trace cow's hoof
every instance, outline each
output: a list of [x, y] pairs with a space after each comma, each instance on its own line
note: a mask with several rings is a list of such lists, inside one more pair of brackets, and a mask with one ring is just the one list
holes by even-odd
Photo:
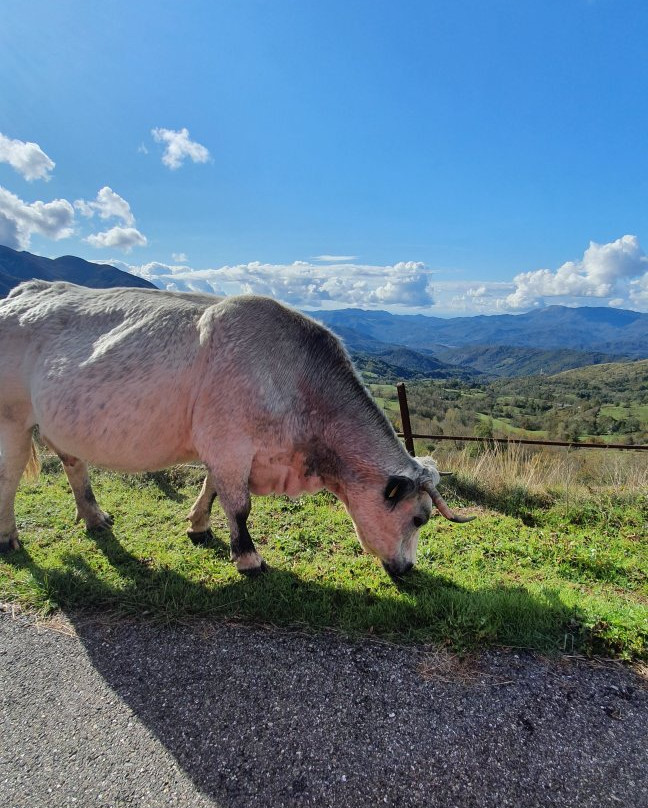
[[196, 546], [204, 546], [214, 541], [214, 536], [212, 530], [210, 529], [203, 531], [196, 531], [188, 530], [187, 533], [189, 540]]
[[267, 566], [265, 562], [259, 554], [255, 552], [250, 553], [246, 553], [235, 559], [236, 568], [240, 573], [249, 577], [254, 577], [259, 576], [267, 571]]
[[269, 569], [265, 561], [263, 561], [259, 567], [242, 570], [240, 572], [244, 575], [249, 578], [254, 578], [263, 576]]
[[0, 555], [6, 555], [13, 551], [21, 549], [21, 543], [17, 537], [18, 536], [12, 536], [7, 539], [0, 541]]
[[114, 518], [112, 515], [102, 512], [100, 515], [85, 522], [88, 531], [99, 531], [110, 530], [114, 524]]

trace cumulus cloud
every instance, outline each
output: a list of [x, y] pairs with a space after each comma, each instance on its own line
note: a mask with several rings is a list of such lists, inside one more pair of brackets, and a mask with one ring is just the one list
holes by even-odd
[[178, 264], [185, 264], [189, 261], [185, 253], [173, 253], [172, 256], [173, 261], [177, 263]]
[[[145, 246], [148, 240], [135, 226], [135, 218], [127, 201], [108, 186], [101, 187], [93, 201], [81, 199], [75, 201], [73, 205], [65, 199], [56, 199], [49, 202], [38, 201], [27, 203], [0, 185], [0, 242], [15, 249], [29, 249], [32, 235], [37, 234], [50, 239], [58, 240], [73, 235], [75, 222], [75, 209], [83, 216], [90, 219], [97, 215], [100, 220], [117, 219], [120, 224], [102, 232], [90, 235], [84, 240], [95, 248], [117, 248], [129, 252], [134, 246]], [[0, 161], [7, 162], [29, 180], [40, 178], [49, 179], [49, 173], [54, 167], [54, 162], [35, 144], [9, 139], [0, 133]]]
[[95, 248], [117, 248], [129, 253], [134, 246], [147, 246], [147, 238], [139, 231], [133, 227], [123, 227], [115, 226], [109, 230], [88, 236], [85, 241]]
[[189, 138], [189, 131], [185, 128], [178, 130], [173, 130], [161, 128], [156, 128], [150, 131], [156, 141], [166, 144], [162, 159], [162, 163], [173, 170], [178, 169], [187, 157], [195, 163], [205, 163], [210, 160], [210, 154], [207, 148]]
[[99, 191], [95, 200], [90, 202], [83, 200], [76, 200], [74, 206], [81, 214], [88, 218], [92, 218], [96, 212], [101, 219], [116, 218], [120, 219], [125, 225], [132, 226], [135, 222], [129, 203], [108, 186], [104, 186]]
[[519, 274], [514, 278], [515, 290], [505, 298], [505, 303], [513, 311], [545, 305], [548, 299], [552, 302], [583, 302], [582, 298], [597, 298], [614, 306], [631, 305], [642, 299], [642, 290], [648, 271], [648, 258], [644, 253], [636, 236], [626, 235], [605, 245], [591, 242], [580, 260], [566, 262], [556, 270], [542, 269]]
[[156, 262], [135, 266], [117, 262], [112, 263], [150, 281], [161, 289], [205, 292], [220, 295], [227, 294], [250, 293], [267, 295], [296, 306], [317, 308], [338, 305], [368, 307], [392, 306], [414, 308], [429, 307], [433, 302], [429, 270], [420, 262], [403, 262], [386, 266], [343, 264], [323, 266], [304, 261], [297, 261], [290, 264], [270, 264], [258, 262], [213, 268], [193, 269], [185, 265], [169, 265]]
[[29, 204], [0, 185], [0, 242], [14, 249], [29, 249], [32, 234], [37, 234], [56, 240], [71, 236], [73, 232], [74, 218], [74, 207], [65, 199], [56, 199], [50, 202], [37, 201]]
[[644, 311], [648, 311], [648, 271], [643, 276], [630, 282], [629, 300], [632, 307]]
[[500, 282], [450, 281], [440, 280], [435, 282], [435, 309], [446, 314], [463, 315], [501, 313], [509, 311], [509, 307], [505, 304], [503, 296], [514, 291], [514, 285], [509, 282]]
[[84, 239], [87, 243], [96, 248], [117, 248], [129, 253], [133, 247], [147, 246], [147, 239], [135, 226], [135, 219], [128, 202], [108, 186], [104, 186], [98, 192], [95, 200], [91, 201], [81, 200], [76, 200], [74, 206], [82, 215], [88, 218], [94, 217], [95, 213], [103, 220], [118, 219], [122, 224], [101, 232], [90, 235]]
[[11, 167], [29, 181], [40, 179], [48, 181], [55, 166], [54, 162], [35, 142], [27, 142], [16, 139], [12, 139], [0, 133], [0, 162], [8, 163]]

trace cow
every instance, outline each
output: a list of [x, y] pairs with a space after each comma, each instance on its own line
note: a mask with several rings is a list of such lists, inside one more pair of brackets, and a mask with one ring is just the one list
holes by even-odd
[[389, 575], [399, 577], [414, 565], [419, 529], [429, 520], [433, 505], [448, 519], [462, 523], [471, 518], [453, 514], [437, 491], [440, 475], [433, 463], [422, 464], [409, 455], [362, 383], [339, 339], [315, 320], [268, 297], [248, 295], [226, 297], [133, 288], [91, 289], [67, 283], [32, 280], [18, 285], [0, 305], [0, 551], [20, 548], [14, 513], [15, 493], [24, 470], [37, 464], [32, 433], [37, 426], [43, 441], [59, 455], [76, 501], [77, 515], [89, 529], [110, 528], [113, 519], [98, 506], [88, 476], [88, 463], [123, 472], [154, 471], [180, 463], [200, 461], [208, 468], [202, 489], [189, 514], [189, 536], [197, 543], [211, 539], [210, 511], [217, 495], [229, 524], [231, 557], [240, 573], [253, 575], [266, 569], [247, 528], [252, 495], [284, 494], [292, 497], [326, 488], [342, 501], [350, 515], [362, 547], [379, 558]]

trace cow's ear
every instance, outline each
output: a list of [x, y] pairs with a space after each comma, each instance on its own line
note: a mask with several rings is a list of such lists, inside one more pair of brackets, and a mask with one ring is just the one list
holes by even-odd
[[393, 507], [405, 497], [412, 493], [415, 488], [415, 484], [411, 478], [403, 476], [391, 476], [388, 480], [384, 495], [387, 504]]

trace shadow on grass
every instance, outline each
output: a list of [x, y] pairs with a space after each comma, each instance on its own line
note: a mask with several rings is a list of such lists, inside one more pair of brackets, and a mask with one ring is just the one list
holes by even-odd
[[[27, 568], [48, 601], [64, 609], [97, 609], [166, 622], [177, 622], [196, 617], [221, 617], [278, 626], [337, 630], [354, 637], [369, 634], [398, 642], [434, 643], [464, 650], [486, 645], [526, 648], [548, 653], [560, 651], [567, 641], [569, 649], [602, 652], [606, 649], [593, 647], [583, 627], [585, 617], [577, 609], [564, 605], [556, 591], [546, 590], [539, 597], [516, 585], [468, 589], [443, 576], [420, 569], [376, 592], [353, 584], [353, 569], [348, 584], [306, 580], [289, 570], [270, 568], [267, 574], [253, 580], [237, 576], [224, 583], [206, 576], [196, 580], [174, 568], [156, 565], [154, 558], [138, 558], [124, 547], [112, 531], [98, 531], [89, 534], [118, 578], [112, 583], [98, 576], [82, 553], [66, 553], [63, 567], [42, 570], [25, 548], [6, 559], [17, 568]], [[229, 565], [229, 549], [226, 543], [214, 538], [208, 549]]]
[[463, 500], [480, 504], [484, 506], [521, 520], [527, 526], [537, 526], [537, 512], [546, 509], [552, 505], [552, 499], [547, 495], [534, 494], [522, 485], [517, 485], [509, 487], [504, 490], [491, 490], [484, 487], [475, 481], [458, 476], [453, 478], [447, 486], [451, 495]]

